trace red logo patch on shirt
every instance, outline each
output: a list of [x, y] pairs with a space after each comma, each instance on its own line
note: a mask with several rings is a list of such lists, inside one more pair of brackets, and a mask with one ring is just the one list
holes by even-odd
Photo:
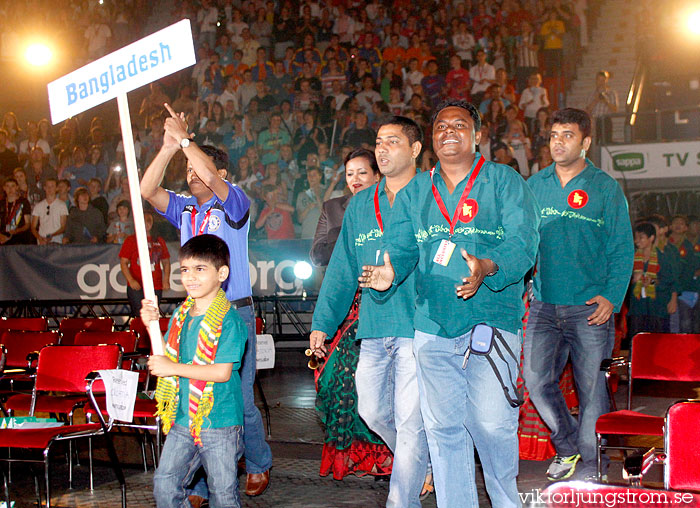
[[465, 223], [469, 222], [477, 215], [478, 211], [478, 204], [476, 200], [472, 199], [467, 199], [463, 205], [461, 210], [459, 220]]
[[685, 258], [687, 254], [687, 250], [685, 246], [682, 245], [679, 249], [679, 254], [681, 258]]
[[694, 251], [696, 252], [700, 252], [700, 243], [694, 245]]
[[578, 189], [571, 192], [568, 197], [567, 200], [568, 203], [572, 208], [577, 209], [583, 208], [588, 202], [588, 196], [586, 192], [580, 189]]

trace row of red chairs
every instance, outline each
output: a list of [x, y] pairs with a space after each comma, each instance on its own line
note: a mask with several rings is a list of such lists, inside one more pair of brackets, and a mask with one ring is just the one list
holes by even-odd
[[[665, 417], [632, 410], [634, 390], [640, 380], [668, 383], [700, 383], [700, 334], [640, 333], [633, 337], [629, 359], [617, 358], [604, 361], [601, 367], [609, 381], [614, 368], [622, 366], [627, 367], [628, 387], [627, 408], [622, 410], [616, 410], [614, 399], [610, 396], [612, 411], [601, 416], [596, 422], [598, 476], [601, 480], [602, 454], [609, 449], [620, 449], [626, 453], [639, 451], [639, 447], [626, 445], [625, 438], [636, 436], [650, 436], [664, 438], [664, 446], [653, 450], [648, 456], [654, 456], [654, 462], [664, 463], [667, 468], [671, 465], [670, 456], [675, 455], [676, 474], [666, 473], [666, 487], [671, 489], [700, 491], [700, 407], [700, 403], [673, 405]], [[669, 444], [670, 436], [675, 436], [675, 451], [673, 455]], [[670, 427], [674, 417], [677, 423], [672, 432]], [[613, 439], [623, 443], [610, 444]]]

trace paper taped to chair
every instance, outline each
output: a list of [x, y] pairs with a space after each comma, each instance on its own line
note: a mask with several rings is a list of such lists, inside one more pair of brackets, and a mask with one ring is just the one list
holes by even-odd
[[275, 344], [272, 335], [268, 334], [261, 334], [256, 336], [257, 339], [256, 344], [256, 367], [258, 370], [274, 368], [275, 362]]
[[133, 422], [133, 415], [138, 383], [138, 373], [133, 371], [118, 369], [112, 370], [102, 370], [98, 371], [105, 385], [106, 401], [107, 411], [111, 419], [127, 422]]

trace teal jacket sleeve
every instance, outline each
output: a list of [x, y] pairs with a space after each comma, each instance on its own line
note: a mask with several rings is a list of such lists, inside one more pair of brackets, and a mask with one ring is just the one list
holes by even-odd
[[498, 198], [500, 209], [500, 218], [505, 234], [505, 240], [489, 252], [488, 257], [500, 267], [495, 275], [484, 279], [484, 284], [493, 291], [499, 291], [521, 280], [526, 273], [535, 263], [539, 242], [539, 234], [540, 212], [536, 199], [530, 188], [517, 173], [510, 171], [503, 174], [504, 177], [499, 179]]
[[378, 301], [382, 301], [388, 299], [413, 271], [419, 260], [419, 250], [415, 237], [411, 213], [411, 195], [416, 188], [415, 184], [417, 176], [411, 182], [397, 193], [392, 209], [391, 217], [386, 221], [382, 238], [384, 249], [389, 253], [391, 262], [395, 272], [394, 280], [390, 289], [384, 292], [370, 291], [371, 297]]
[[352, 303], [358, 283], [357, 277], [360, 273], [354, 247], [353, 223], [352, 218], [354, 208], [351, 201], [344, 215], [341, 231], [332, 253], [323, 281], [317, 302], [314, 311], [311, 329], [321, 331], [332, 336], [345, 317]]
[[[609, 205], [605, 211], [604, 217], [607, 236], [607, 243], [605, 247], [605, 258], [607, 262], [605, 287], [601, 295], [614, 305], [615, 312], [619, 312], [627, 290], [632, 273], [634, 254], [634, 245], [627, 201], [622, 190], [617, 182], [613, 182], [611, 192], [607, 199]], [[592, 258], [591, 263], [597, 263]]]

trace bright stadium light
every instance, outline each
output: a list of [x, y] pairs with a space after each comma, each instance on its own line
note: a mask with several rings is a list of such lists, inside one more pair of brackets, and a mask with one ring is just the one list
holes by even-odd
[[696, 36], [700, 36], [700, 10], [697, 10], [689, 14], [687, 21], [687, 26], [689, 31]]
[[294, 266], [294, 276], [301, 280], [305, 280], [311, 277], [313, 271], [312, 267], [308, 262], [304, 261], [298, 261]]
[[51, 60], [53, 55], [51, 49], [43, 43], [33, 43], [26, 48], [25, 55], [27, 62], [33, 66], [40, 67], [47, 65]]

